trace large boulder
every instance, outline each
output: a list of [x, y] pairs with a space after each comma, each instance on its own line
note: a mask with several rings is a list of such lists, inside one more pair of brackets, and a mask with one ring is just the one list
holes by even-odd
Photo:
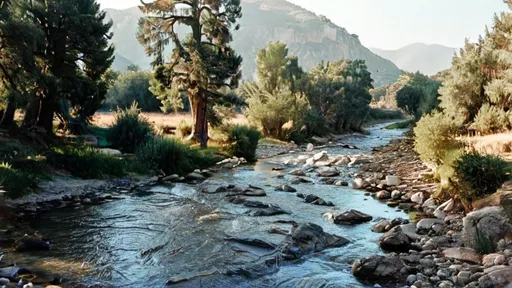
[[492, 243], [496, 243], [512, 231], [510, 221], [502, 207], [488, 207], [469, 213], [463, 220], [463, 240], [466, 247], [477, 249], [477, 239], [479, 236], [488, 237]]
[[401, 272], [405, 266], [401, 259], [395, 254], [393, 253], [385, 256], [377, 255], [367, 258], [360, 259], [355, 261], [352, 267], [352, 272], [355, 277], [361, 280], [373, 282], [378, 281], [385, 281], [400, 282], [405, 280], [406, 275]]
[[342, 214], [338, 215], [334, 218], [334, 222], [335, 224], [344, 225], [354, 225], [363, 223], [371, 221], [373, 217], [369, 215], [353, 209], [343, 212]]
[[444, 225], [444, 221], [436, 218], [423, 218], [425, 219], [421, 219], [417, 224], [417, 230], [418, 232], [423, 231], [428, 231], [433, 228], [434, 225]]
[[449, 248], [443, 251], [442, 253], [444, 257], [461, 261], [466, 262], [477, 264], [481, 264], [482, 260], [480, 255], [474, 250], [470, 248], [462, 247], [457, 247], [453, 248]]
[[357, 189], [363, 189], [369, 186], [370, 184], [366, 181], [361, 178], [355, 178], [352, 184], [352, 188]]
[[486, 275], [482, 276], [478, 281], [478, 287], [483, 288], [507, 287], [512, 287], [512, 267], [508, 266], [502, 266], [492, 271]]
[[335, 162], [334, 163], [333, 165], [336, 166], [344, 166], [348, 165], [351, 161], [349, 157], [345, 156], [342, 157]]
[[378, 192], [377, 191], [376, 197], [377, 199], [382, 200], [388, 199], [391, 198], [391, 193], [389, 191], [383, 190]]
[[383, 249], [389, 251], [409, 251], [411, 242], [410, 238], [403, 232], [400, 226], [396, 226], [387, 232], [380, 238], [379, 242], [379, 246]]
[[313, 156], [313, 160], [316, 162], [321, 161], [325, 161], [329, 159], [329, 157], [327, 153], [327, 151], [323, 151], [318, 153]]
[[282, 253], [283, 258], [291, 260], [292, 259], [300, 259], [302, 256], [313, 253], [320, 252], [326, 249], [340, 247], [348, 243], [350, 241], [344, 238], [324, 232], [322, 227], [318, 225], [310, 223], [305, 224], [293, 228], [290, 234], [288, 234], [281, 244], [283, 246]]
[[315, 170], [315, 171], [319, 177], [332, 177], [339, 176], [340, 174], [340, 173], [336, 168], [332, 167], [322, 167]]

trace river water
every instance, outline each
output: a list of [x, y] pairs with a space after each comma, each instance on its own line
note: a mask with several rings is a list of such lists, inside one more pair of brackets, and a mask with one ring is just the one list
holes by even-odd
[[[81, 274], [81, 281], [106, 283], [118, 287], [165, 287], [166, 280], [171, 277], [181, 277], [206, 272], [233, 270], [254, 263], [269, 250], [235, 246], [223, 240], [228, 236], [253, 237], [277, 244], [284, 239], [283, 235], [267, 233], [272, 227], [291, 228], [285, 224], [275, 224], [275, 220], [292, 220], [299, 223], [311, 222], [322, 226], [325, 231], [348, 238], [351, 242], [346, 246], [311, 255], [296, 263], [290, 264], [276, 263], [275, 268], [248, 273], [244, 277], [219, 274], [197, 278], [173, 286], [178, 287], [366, 287], [350, 274], [351, 264], [357, 258], [382, 253], [378, 246], [379, 234], [372, 233], [370, 228], [379, 217], [390, 219], [407, 216], [351, 188], [323, 185], [314, 183], [293, 185], [300, 193], [314, 194], [334, 203], [336, 207], [325, 207], [306, 204], [292, 193], [276, 192], [271, 186], [290, 183], [291, 177], [277, 178], [277, 174], [286, 174], [286, 171], [272, 171], [272, 167], [288, 158], [297, 157], [296, 153], [258, 161], [255, 165], [222, 172], [210, 179], [207, 183], [251, 185], [263, 187], [269, 195], [254, 200], [276, 204], [292, 214], [267, 217], [251, 217], [244, 214], [248, 208], [226, 202], [224, 194], [206, 194], [198, 192], [198, 187], [184, 184], [154, 187], [148, 191], [124, 196], [121, 200], [112, 201], [99, 206], [59, 210], [39, 215], [30, 226], [50, 239], [53, 246], [50, 251], [19, 255], [25, 262], [48, 268], [64, 277], [74, 277]], [[377, 125], [369, 129], [370, 135], [351, 135], [343, 140], [344, 144], [356, 145], [360, 150], [329, 148], [329, 154], [369, 154], [372, 148], [386, 144], [392, 139], [401, 137], [404, 131], [380, 129], [386, 125]], [[340, 213], [349, 209], [356, 209], [374, 216], [373, 222], [350, 227], [332, 224], [321, 216], [325, 212]], [[203, 220], [197, 218], [216, 212], [220, 217]], [[350, 180], [348, 173], [355, 172], [346, 170], [342, 173], [345, 180]]]

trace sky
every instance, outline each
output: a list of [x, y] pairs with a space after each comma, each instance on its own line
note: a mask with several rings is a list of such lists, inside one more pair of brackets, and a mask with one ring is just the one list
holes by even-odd
[[[438, 44], [455, 48], [462, 47], [466, 38], [475, 41], [485, 30], [485, 26], [493, 25], [493, 14], [509, 10], [502, 0], [288, 0], [291, 2], [318, 14], [326, 16], [334, 23], [347, 29], [349, 33], [357, 34], [364, 45], [371, 48], [392, 49], [397, 49], [410, 44], [420, 42], [428, 44]], [[97, 0], [105, 8], [126, 9], [140, 4], [140, 0]]]

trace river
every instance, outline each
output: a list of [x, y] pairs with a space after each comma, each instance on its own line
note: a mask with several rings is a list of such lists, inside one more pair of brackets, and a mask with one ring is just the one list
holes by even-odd
[[[301, 193], [314, 194], [334, 203], [336, 207], [326, 207], [307, 204], [292, 193], [276, 192], [271, 186], [290, 183], [291, 175], [279, 180], [276, 176], [287, 171], [272, 171], [272, 167], [298, 154], [289, 154], [259, 161], [255, 164], [220, 173], [209, 179], [207, 183], [256, 185], [265, 189], [268, 195], [254, 200], [278, 205], [292, 214], [267, 217], [251, 217], [244, 214], [248, 208], [226, 202], [224, 194], [205, 194], [199, 192], [197, 186], [182, 184], [154, 187], [147, 191], [122, 195], [122, 199], [95, 206], [72, 209], [63, 209], [41, 214], [29, 224], [52, 241], [52, 249], [48, 251], [18, 255], [25, 262], [48, 268], [66, 278], [80, 276], [80, 281], [88, 283], [100, 282], [119, 287], [164, 287], [168, 278], [244, 267], [255, 262], [268, 250], [236, 246], [223, 240], [228, 236], [253, 237], [277, 244], [283, 239], [283, 235], [267, 233], [272, 227], [291, 228], [285, 224], [275, 224], [275, 220], [291, 220], [301, 223], [311, 222], [322, 226], [325, 231], [348, 238], [351, 242], [345, 246], [311, 255], [296, 263], [282, 265], [277, 262], [274, 268], [243, 276], [227, 276], [223, 274], [202, 277], [173, 285], [177, 287], [366, 287], [351, 275], [351, 264], [356, 258], [382, 253], [378, 245], [379, 234], [374, 233], [369, 229], [379, 217], [390, 219], [409, 216], [350, 188], [324, 185], [318, 183], [292, 185]], [[342, 140], [344, 144], [356, 145], [360, 150], [328, 148], [329, 154], [370, 154], [372, 148], [386, 144], [392, 139], [402, 137], [404, 130], [382, 130], [384, 124], [371, 127], [368, 135], [351, 135]], [[328, 211], [339, 213], [349, 209], [356, 209], [374, 216], [373, 222], [350, 227], [336, 225], [324, 219], [321, 214]], [[217, 211], [220, 217], [202, 221], [197, 218]], [[343, 170], [342, 178], [350, 182], [349, 174], [356, 170]]]

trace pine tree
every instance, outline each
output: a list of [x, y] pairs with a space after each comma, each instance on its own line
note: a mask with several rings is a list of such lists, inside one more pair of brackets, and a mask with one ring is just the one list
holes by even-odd
[[[212, 113], [211, 109], [212, 103], [223, 96], [218, 90], [223, 86], [236, 87], [241, 76], [240, 67], [242, 60], [229, 45], [232, 40], [231, 30], [240, 28], [236, 23], [241, 14], [240, 0], [157, 0], [150, 3], [144, 3], [139, 8], [146, 14], [139, 22], [140, 31], [137, 36], [139, 41], [145, 48], [148, 55], [154, 57], [153, 66], [159, 72], [155, 77], [169, 88], [174, 85], [177, 89], [166, 90], [175, 93], [170, 96], [176, 98], [180, 92], [187, 92], [191, 106], [194, 122], [193, 129], [191, 137], [200, 142], [202, 147], [206, 147], [208, 139], [208, 115]], [[172, 42], [174, 48], [169, 62], [164, 61], [164, 48]], [[186, 35], [178, 35], [175, 30], [177, 25], [184, 25], [190, 29], [190, 33]]]

